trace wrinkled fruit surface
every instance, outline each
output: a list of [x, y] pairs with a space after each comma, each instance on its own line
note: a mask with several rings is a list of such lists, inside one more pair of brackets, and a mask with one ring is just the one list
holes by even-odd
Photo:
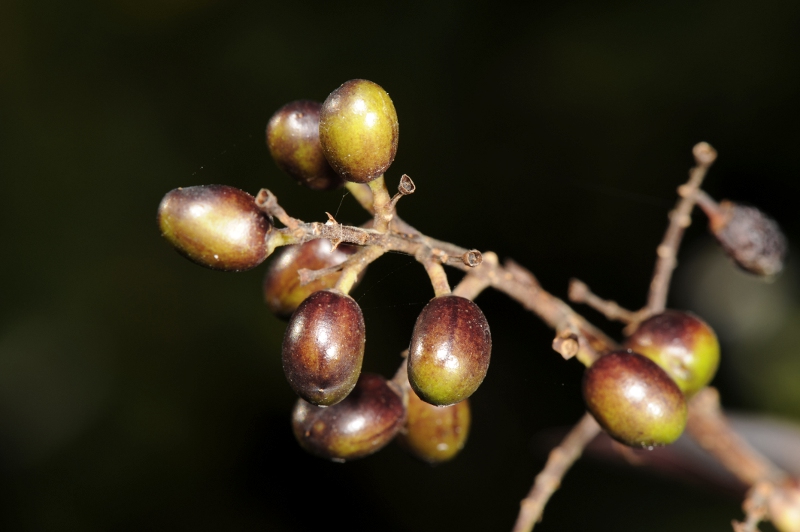
[[292, 415], [292, 424], [295, 437], [303, 448], [318, 456], [340, 462], [366, 456], [379, 450], [393, 439], [402, 426], [405, 414], [401, 398], [389, 386], [386, 380], [380, 375], [364, 373], [348, 397], [338, 404], [325, 408], [312, 405], [301, 399], [297, 402]]
[[361, 370], [365, 345], [365, 329], [362, 312], [355, 300], [335, 289], [316, 292], [304, 300], [292, 316], [285, 333], [282, 349], [282, 357], [284, 372], [291, 387], [300, 397], [315, 405], [330, 406], [344, 399], [356, 384]]
[[361, 183], [366, 183], [382, 175], [394, 160], [398, 146], [399, 130], [397, 115], [391, 99], [383, 88], [369, 80], [357, 79], [346, 82], [330, 94], [323, 103], [320, 113], [320, 140], [324, 154], [330, 164], [345, 180]]
[[299, 100], [285, 105], [272, 116], [267, 125], [266, 132], [266, 143], [272, 156], [279, 168], [303, 184], [314, 190], [327, 190], [337, 188], [343, 184], [343, 180], [332, 168], [323, 154], [319, 139], [319, 121], [321, 104], [310, 100]]
[[264, 261], [267, 256], [265, 238], [271, 227], [269, 220], [256, 206], [254, 198], [247, 193], [233, 187], [221, 185], [209, 185], [173, 189], [165, 195], [158, 208], [157, 221], [162, 234], [178, 252], [198, 264], [213, 269], [227, 271], [239, 271], [251, 269]]
[[406, 424], [398, 436], [398, 443], [404, 448], [422, 460], [432, 464], [436, 464], [447, 461], [455, 457], [464, 446], [468, 437], [471, 420], [471, 413], [468, 399], [450, 406], [438, 407], [421, 400], [414, 391], [410, 389], [408, 401]]
[[413, 330], [408, 359], [408, 376], [411, 386], [424, 401], [435, 405], [444, 406], [457, 403], [469, 397], [481, 384], [488, 370], [491, 352], [491, 337], [488, 324], [479, 307], [470, 300], [455, 295], [446, 295], [433, 298], [421, 312]]
[[715, 374], [719, 364], [720, 348], [716, 334], [703, 320], [691, 313], [674, 310], [667, 310], [642, 322], [637, 329], [625, 342], [625, 347], [643, 355], [657, 363], [676, 383], [688, 398], [707, 385]]
[[627, 445], [638, 447], [648, 447], [672, 443], [682, 434], [687, 418], [687, 407], [684, 395], [667, 374], [655, 363], [646, 357], [630, 351], [619, 351], [602, 356], [585, 371], [583, 382], [583, 394], [588, 409], [597, 421], [613, 438]]
[[330, 267], [340, 264], [357, 251], [358, 247], [342, 244], [332, 251], [330, 241], [323, 239], [315, 239], [302, 244], [286, 246], [276, 253], [265, 276], [263, 288], [265, 301], [272, 312], [283, 319], [289, 319], [303, 300], [316, 291], [332, 288], [340, 276], [340, 272], [329, 274], [302, 286], [297, 271], [302, 268], [314, 270]]
[[787, 247], [786, 238], [777, 223], [757, 208], [738, 204], [723, 200], [720, 204], [721, 216], [710, 219], [710, 229], [726, 252], [740, 268], [756, 275], [768, 277], [776, 275], [782, 270]]

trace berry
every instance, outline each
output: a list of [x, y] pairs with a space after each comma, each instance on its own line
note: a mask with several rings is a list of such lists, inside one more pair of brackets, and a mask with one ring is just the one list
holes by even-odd
[[424, 307], [417, 320], [413, 331], [408, 358], [408, 375], [411, 386], [424, 401], [436, 405], [443, 406], [457, 403], [472, 395], [482, 382], [488, 369], [491, 351], [491, 337], [488, 324], [481, 310], [474, 302], [459, 296], [447, 295], [434, 298]]
[[637, 353], [630, 351], [617, 351], [601, 357], [586, 370], [583, 381], [583, 394], [588, 410], [611, 437], [629, 446], [648, 447], [672, 443], [682, 434], [687, 418], [687, 405], [683, 394], [675, 383], [656, 363]]
[[363, 457], [378, 451], [393, 439], [402, 426], [405, 412], [400, 396], [392, 390], [386, 380], [380, 375], [365, 373], [360, 377], [356, 386], [350, 395], [338, 404], [325, 408], [315, 406], [301, 399], [297, 401], [292, 416], [292, 424], [294, 435], [302, 447], [313, 454], [338, 462]]
[[721, 201], [719, 207], [719, 211], [709, 217], [709, 228], [726, 252], [741, 269], [760, 276], [774, 276], [782, 270], [787, 247], [786, 239], [777, 223], [757, 208], [741, 205], [728, 201]]
[[673, 310], [668, 310], [643, 321], [637, 329], [625, 342], [625, 347], [643, 355], [657, 363], [676, 383], [689, 398], [709, 383], [715, 374], [719, 363], [720, 347], [714, 331], [702, 320], [692, 313]]
[[323, 152], [331, 166], [347, 181], [366, 183], [382, 175], [393, 162], [397, 150], [399, 130], [397, 115], [391, 99], [384, 89], [371, 81], [357, 79], [346, 82], [328, 96], [321, 107], [319, 134]]
[[417, 457], [431, 464], [435, 464], [447, 461], [455, 457], [463, 447], [468, 436], [471, 419], [470, 407], [468, 399], [450, 406], [438, 407], [421, 400], [413, 390], [409, 390], [406, 423], [404, 429], [398, 436], [398, 443]]
[[298, 395], [314, 405], [329, 406], [337, 403], [345, 398], [355, 386], [361, 370], [365, 345], [365, 329], [362, 312], [355, 300], [335, 289], [317, 291], [304, 300], [292, 316], [285, 333], [282, 349], [283, 368], [289, 384]]
[[303, 184], [314, 190], [328, 190], [337, 188], [343, 184], [342, 178], [334, 171], [323, 154], [319, 139], [319, 121], [321, 104], [310, 100], [298, 100], [282, 107], [269, 120], [266, 130], [266, 143], [272, 156], [279, 168]]
[[222, 185], [209, 185], [174, 189], [166, 194], [159, 205], [157, 219], [162, 234], [178, 252], [198, 264], [215, 270], [232, 271], [248, 270], [262, 263], [267, 256], [266, 236], [272, 228], [270, 221], [258, 208], [253, 197], [242, 190]]
[[301, 286], [297, 270], [303, 268], [314, 270], [329, 267], [340, 264], [357, 251], [358, 247], [343, 244], [332, 250], [330, 241], [323, 239], [315, 239], [302, 244], [285, 246], [273, 260], [265, 276], [263, 287], [264, 297], [271, 311], [280, 318], [289, 319], [301, 302], [314, 292], [333, 287], [340, 276], [340, 273], [332, 273]]

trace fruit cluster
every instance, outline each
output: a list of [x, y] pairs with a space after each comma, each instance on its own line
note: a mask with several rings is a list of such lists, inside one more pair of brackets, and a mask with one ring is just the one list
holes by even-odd
[[[541, 476], [552, 487], [581, 449], [602, 427], [613, 439], [636, 448], [670, 444], [682, 434], [687, 423], [688, 401], [710, 383], [719, 365], [720, 348], [715, 333], [703, 320], [688, 312], [664, 309], [669, 281], [685, 222], [696, 202], [708, 214], [711, 231], [740, 268], [761, 276], [775, 276], [782, 268], [787, 244], [776, 223], [756, 209], [725, 202], [718, 204], [698, 188], [716, 153], [706, 142], [694, 146], [696, 165], [692, 170], [661, 246], [647, 307], [633, 313], [596, 297], [581, 300], [628, 324], [622, 348], [540, 287], [530, 272], [513, 263], [500, 267], [494, 254], [487, 269], [481, 270], [481, 254], [427, 237], [395, 216], [397, 199], [415, 191], [409, 176], [401, 177], [398, 195], [390, 198], [383, 176], [396, 156], [399, 134], [397, 114], [390, 96], [376, 83], [359, 79], [345, 82], [322, 103], [300, 100], [283, 106], [269, 119], [265, 142], [278, 167], [300, 183], [316, 191], [344, 187], [374, 216], [361, 227], [341, 226], [329, 215], [328, 223], [306, 223], [289, 216], [266, 189], [255, 197], [232, 187], [215, 185], [180, 188], [166, 193], [157, 212], [161, 234], [185, 257], [203, 266], [222, 271], [244, 271], [258, 266], [279, 247], [263, 283], [263, 296], [272, 313], [288, 321], [282, 347], [282, 364], [288, 384], [299, 397], [292, 415], [293, 432], [300, 445], [312, 454], [338, 462], [370, 455], [397, 438], [402, 447], [426, 462], [437, 463], [452, 459], [464, 446], [470, 427], [469, 399], [487, 375], [492, 344], [488, 321], [472, 299], [490, 285], [517, 300], [559, 331], [553, 347], [567, 358], [576, 355], [586, 366], [582, 391], [589, 413], [562, 445], [570, 450], [552, 454]], [[361, 371], [367, 341], [362, 309], [349, 294], [369, 265], [388, 250], [410, 253], [427, 269], [435, 295], [420, 313], [412, 331], [406, 358], [392, 379]], [[468, 273], [452, 292], [442, 265], [461, 265]], [[520, 519], [533, 527], [536, 503], [523, 504]], [[547, 502], [548, 490], [538, 490], [539, 477], [530, 496]], [[736, 458], [747, 457], [747, 450], [737, 449]], [[710, 447], [711, 451], [724, 452], [727, 447]]]
[[601, 357], [587, 369], [583, 382], [583, 394], [588, 409], [607, 433], [620, 442], [633, 446], [649, 447], [672, 443], [682, 434], [687, 420], [687, 400], [708, 384], [716, 372], [719, 361], [720, 349], [716, 335], [704, 321], [689, 312], [667, 310], [642, 322], [624, 343], [626, 350], [612, 352]]
[[[349, 259], [359, 259], [359, 247], [317, 238], [284, 247], [274, 259], [264, 279], [263, 292], [267, 305], [278, 317], [289, 320], [282, 347], [283, 368], [289, 384], [299, 397], [293, 416], [293, 430], [301, 446], [317, 455], [340, 462], [374, 453], [400, 433], [403, 447], [431, 464], [450, 459], [463, 447], [470, 424], [469, 396], [479, 387], [487, 372], [491, 349], [489, 326], [481, 310], [470, 300], [444, 291], [432, 299], [422, 311], [412, 333], [408, 358], [391, 382], [378, 375], [360, 373], [366, 345], [364, 319], [358, 303], [348, 294], [364, 272], [364, 262], [345, 269]], [[331, 93], [322, 104], [304, 99], [283, 106], [270, 118], [266, 130], [266, 145], [279, 168], [301, 183], [314, 190], [369, 186], [375, 231], [388, 232], [386, 209], [394, 207], [383, 198], [383, 174], [394, 160], [398, 144], [398, 119], [392, 100], [380, 86], [367, 80], [350, 80]], [[274, 228], [274, 218], [249, 194], [229, 187], [212, 185], [176, 189], [167, 194], [159, 207], [158, 220], [163, 236], [181, 253], [202, 266], [227, 271], [242, 271], [259, 265], [271, 251], [268, 241]], [[301, 282], [299, 270], [322, 273], [309, 282]], [[414, 189], [407, 177], [403, 182], [405, 194]]]

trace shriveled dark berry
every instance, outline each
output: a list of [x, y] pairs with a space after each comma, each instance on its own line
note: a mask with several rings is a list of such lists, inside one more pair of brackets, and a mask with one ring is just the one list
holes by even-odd
[[454, 295], [447, 295], [434, 298], [426, 305], [418, 317], [412, 335], [408, 359], [408, 376], [411, 386], [423, 400], [432, 404], [443, 406], [457, 403], [472, 395], [484, 379], [489, 366], [491, 351], [491, 336], [488, 324], [479, 307], [473, 301]]
[[379, 375], [364, 372], [351, 393], [342, 401], [330, 407], [319, 407], [300, 399], [296, 403], [292, 417], [292, 427], [296, 438], [303, 448], [315, 455], [335, 461], [341, 462], [366, 456], [378, 451], [391, 441], [403, 425], [405, 411], [400, 396], [392, 390], [385, 379]]
[[345, 180], [361, 183], [366, 183], [382, 175], [394, 160], [398, 146], [399, 130], [397, 115], [391, 99], [384, 89], [373, 82], [361, 79], [347, 81], [331, 93], [323, 103], [320, 115], [320, 140], [324, 154], [331, 165]]
[[716, 335], [709, 325], [692, 313], [674, 310], [667, 310], [642, 322], [637, 329], [625, 342], [625, 347], [643, 355], [657, 363], [676, 383], [689, 398], [709, 383], [715, 374], [719, 364], [720, 348]]
[[471, 413], [468, 399], [450, 406], [440, 407], [432, 405], [420, 399], [413, 390], [409, 390], [406, 421], [404, 428], [398, 435], [397, 440], [400, 445], [420, 459], [431, 464], [438, 464], [454, 458], [464, 446], [468, 437], [471, 420]]
[[687, 406], [684, 395], [673, 380], [654, 362], [640, 354], [629, 351], [617, 351], [601, 357], [586, 370], [583, 381], [583, 394], [588, 410], [611, 437], [625, 444], [636, 447], [649, 447], [668, 444], [676, 440], [684, 430], [687, 418]]
[[208, 185], [173, 189], [165, 195], [158, 208], [157, 221], [162, 234], [178, 252], [198, 264], [215, 270], [232, 271], [248, 270], [260, 264], [267, 256], [266, 236], [272, 227], [268, 218], [257, 208], [253, 196], [233, 187], [221, 185]]
[[282, 350], [283, 368], [289, 384], [298, 395], [314, 405], [329, 406], [337, 403], [345, 398], [355, 386], [361, 370], [365, 345], [365, 329], [362, 312], [355, 300], [335, 289], [317, 291], [303, 301], [292, 316], [285, 333]]
[[725, 251], [740, 268], [757, 275], [769, 277], [777, 274], [782, 270], [787, 247], [787, 241], [778, 224], [772, 219], [755, 207], [739, 205], [730, 201], [721, 201], [718, 214], [710, 218], [710, 229]]
[[323, 154], [319, 139], [319, 121], [321, 104], [310, 100], [299, 100], [290, 103], [278, 110], [269, 120], [266, 130], [266, 143], [272, 156], [279, 168], [303, 184], [314, 190], [328, 190], [337, 188], [345, 182], [332, 168]]
[[342, 244], [333, 251], [330, 241], [323, 239], [315, 239], [302, 244], [286, 246], [276, 253], [265, 276], [263, 287], [264, 298], [271, 311], [283, 319], [289, 319], [301, 302], [314, 292], [333, 287], [340, 276], [340, 272], [328, 274], [305, 285], [300, 284], [298, 270], [302, 268], [314, 270], [330, 267], [340, 264], [357, 251], [358, 247]]

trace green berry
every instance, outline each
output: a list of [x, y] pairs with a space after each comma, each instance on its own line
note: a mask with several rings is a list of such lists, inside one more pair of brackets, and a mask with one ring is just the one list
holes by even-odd
[[411, 386], [424, 401], [435, 405], [444, 406], [457, 403], [469, 397], [481, 384], [488, 369], [491, 352], [491, 337], [488, 324], [479, 307], [473, 301], [454, 295], [447, 295], [434, 298], [427, 304], [418, 317], [412, 335], [408, 359], [408, 375]]
[[245, 192], [229, 186], [217, 185], [177, 188], [167, 193], [159, 204], [157, 219], [162, 234], [178, 252], [198, 264], [213, 269], [227, 271], [239, 271], [251, 269], [264, 261], [267, 256], [266, 236], [272, 227], [270, 221], [258, 208], [253, 197]]
[[397, 151], [399, 131], [397, 115], [391, 99], [384, 89], [371, 81], [357, 79], [346, 82], [328, 96], [321, 107], [319, 132], [322, 149], [329, 163], [345, 180], [360, 183], [366, 183], [382, 175], [392, 163]]
[[285, 333], [282, 349], [283, 368], [289, 384], [298, 395], [314, 405], [329, 406], [337, 403], [345, 398], [355, 386], [361, 370], [365, 345], [365, 330], [362, 312], [355, 300], [335, 289], [317, 291], [303, 301], [292, 316]]
[[718, 339], [709, 325], [692, 313], [673, 310], [667, 310], [642, 322], [637, 329], [625, 342], [625, 347], [641, 354], [657, 363], [676, 383], [689, 398], [709, 383], [715, 374], [719, 364], [720, 350]]
[[687, 420], [687, 405], [684, 395], [672, 379], [654, 362], [640, 354], [629, 351], [619, 351], [602, 356], [586, 370], [583, 381], [583, 394], [588, 410], [611, 437], [627, 445], [638, 447], [650, 447], [672, 443], [682, 434]]
[[342, 178], [334, 171], [323, 154], [319, 139], [320, 103], [308, 100], [300, 100], [290, 103], [278, 110], [269, 120], [266, 130], [266, 143], [272, 156], [279, 168], [303, 184], [314, 190], [328, 190], [337, 188], [343, 184]]
[[417, 394], [411, 389], [408, 394], [407, 417], [405, 426], [398, 436], [398, 443], [404, 448], [423, 461], [433, 464], [445, 462], [455, 457], [465, 445], [469, 432], [471, 420], [470, 408], [468, 399], [450, 406], [438, 407], [421, 400]]
[[276, 253], [265, 276], [263, 287], [264, 297], [271, 311], [283, 319], [289, 319], [300, 303], [313, 293], [324, 289], [333, 288], [340, 276], [340, 272], [329, 274], [302, 286], [297, 271], [302, 268], [314, 270], [330, 267], [340, 264], [357, 251], [358, 247], [342, 244], [333, 251], [330, 241], [323, 239], [316, 239], [301, 244], [286, 246]]
[[364, 457], [381, 449], [393, 439], [402, 426], [405, 412], [400, 396], [392, 390], [386, 380], [380, 375], [364, 373], [351, 393], [342, 401], [332, 406], [324, 407], [315, 406], [301, 399], [297, 402], [292, 415], [292, 424], [294, 435], [303, 448], [315, 455], [339, 462]]

